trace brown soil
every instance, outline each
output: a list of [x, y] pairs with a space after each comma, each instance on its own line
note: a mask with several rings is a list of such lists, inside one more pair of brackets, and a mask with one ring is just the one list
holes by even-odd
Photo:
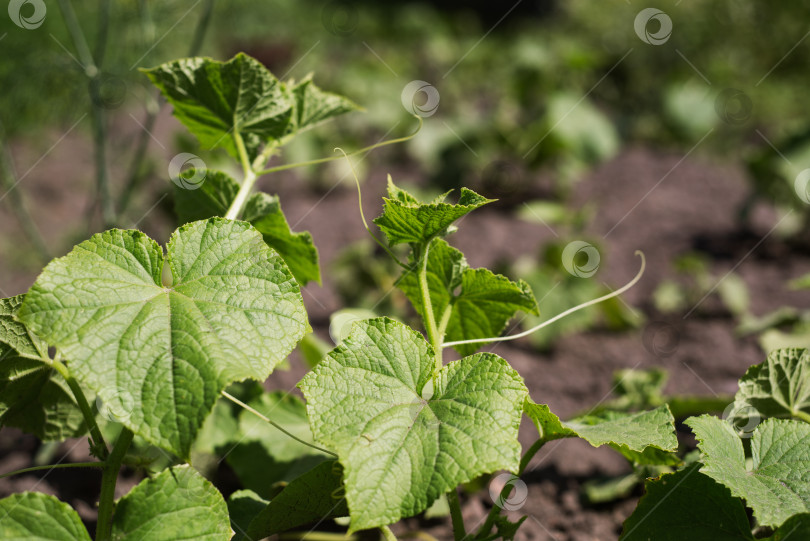
[[[549, 353], [538, 353], [523, 341], [490, 348], [508, 360], [525, 378], [533, 398], [564, 417], [583, 411], [609, 396], [615, 369], [661, 366], [670, 372], [669, 393], [733, 394], [737, 380], [749, 365], [760, 362], [764, 356], [753, 339], [735, 337], [735, 323], [713, 296], [689, 315], [660, 316], [651, 306], [650, 296], [661, 279], [674, 276], [671, 263], [679, 254], [708, 248], [714, 276], [721, 277], [733, 267], [750, 288], [753, 311], [759, 315], [783, 305], [810, 306], [810, 293], [788, 291], [785, 281], [810, 271], [810, 258], [772, 235], [762, 240], [774, 222], [773, 212], [763, 205], [751, 232], [739, 228], [736, 211], [747, 194], [748, 186], [741, 169], [707, 160], [643, 148], [631, 148], [582, 179], [573, 193], [573, 206], [593, 205], [597, 211], [584, 236], [599, 242], [604, 249], [600, 270], [594, 278], [618, 288], [636, 273], [639, 261], [632, 252], [643, 249], [649, 265], [642, 282], [623, 297], [649, 322], [633, 332], [615, 333], [598, 329], [559, 340]], [[583, 480], [628, 472], [628, 465], [610, 449], [593, 449], [581, 441], [565, 440], [548, 445], [536, 456], [524, 477], [530, 491], [525, 505], [514, 516], [529, 515], [517, 539], [594, 540], [616, 539], [622, 523], [632, 511], [640, 490], [628, 499], [596, 507], [583, 506], [578, 493]], [[291, 225], [311, 231], [321, 254], [325, 278], [323, 287], [309, 285], [303, 294], [318, 334], [328, 339], [325, 326], [329, 313], [341, 307], [327, 270], [341, 248], [366, 235], [356, 211], [356, 195], [346, 183], [329, 192], [315, 192], [289, 174], [265, 187], [280, 194]], [[86, 138], [73, 133], [42, 160], [20, 186], [37, 214], [38, 225], [56, 253], [65, 253], [72, 242], [85, 237], [84, 222], [92, 180]], [[483, 266], [533, 253], [563, 233], [515, 219], [507, 209], [496, 204], [467, 218], [452, 242], [466, 253], [472, 266]], [[84, 470], [25, 475], [0, 481], [0, 497], [25, 489], [53, 493], [76, 508], [91, 527], [100, 474]], [[0, 292], [6, 296], [25, 291], [35, 278], [37, 266], [22, 250], [25, 240], [5, 205], [0, 212]], [[40, 444], [10, 428], [0, 431], [0, 473], [31, 465]], [[385, 150], [369, 157], [371, 174], [363, 189], [366, 216], [377, 216], [385, 178]], [[149, 234], [164, 242], [172, 224], [166, 199], [139, 224]], [[678, 345], [670, 355], [659, 355], [645, 347], [662, 321], [677, 331]], [[465, 518], [470, 526], [479, 522], [492, 504], [486, 489], [463, 497]], [[165, 184], [156, 179], [143, 191], [133, 223], [164, 195]], [[291, 370], [274, 374], [267, 386], [290, 390], [304, 373], [296, 359]], [[414, 518], [397, 527], [399, 531], [420, 526], [440, 539], [451, 539], [445, 519], [418, 523]], [[87, 444], [81, 439], [62, 444], [55, 456], [71, 460], [86, 459]], [[19, 164], [32, 164], [50, 144], [22, 146], [13, 148]], [[174, 123], [162, 117], [155, 138], [169, 142]], [[528, 447], [537, 433], [524, 422], [520, 440]], [[124, 478], [119, 491], [125, 493], [136, 480]], [[135, 132], [136, 125], [122, 127], [120, 137]], [[156, 146], [153, 155], [171, 157]]]

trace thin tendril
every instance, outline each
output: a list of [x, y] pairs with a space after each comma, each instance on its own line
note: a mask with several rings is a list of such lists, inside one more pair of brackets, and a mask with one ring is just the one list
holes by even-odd
[[613, 292], [571, 308], [549, 319], [530, 329], [515, 335], [448, 342], [443, 344], [443, 348], [469, 344], [499, 342], [513, 340], [527, 336], [577, 311], [610, 299], [620, 295], [634, 286], [641, 279], [646, 267], [646, 260], [643, 252], [638, 250], [634, 253], [641, 257], [641, 266], [636, 276], [623, 287]]

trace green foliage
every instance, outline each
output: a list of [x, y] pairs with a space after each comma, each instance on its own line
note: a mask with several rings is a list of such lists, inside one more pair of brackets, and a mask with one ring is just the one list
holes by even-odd
[[478, 354], [449, 364], [436, 373], [432, 348], [417, 332], [389, 319], [382, 318], [356, 323], [352, 334], [299, 383], [307, 399], [307, 409], [316, 439], [336, 450], [345, 470], [346, 495], [352, 519], [351, 530], [384, 525], [425, 510], [440, 495], [481, 474], [501, 469], [516, 471], [520, 460], [520, 447], [517, 438], [522, 402], [527, 392], [521, 378], [503, 359], [491, 354]]
[[728, 487], [733, 495], [744, 499], [760, 523], [766, 526], [778, 526], [795, 514], [810, 512], [810, 483], [807, 478], [807, 472], [810, 468], [810, 450], [806, 443], [810, 438], [810, 425], [794, 421], [775, 419], [768, 419], [758, 426], [754, 432], [751, 441], [752, 464], [747, 466], [742, 442], [731, 426], [715, 417], [701, 416], [686, 421], [698, 439], [703, 463], [702, 472]]
[[15, 319], [24, 299], [24, 294], [14, 297], [0, 300], [0, 426], [13, 426], [35, 435], [43, 441], [58, 441], [82, 435], [86, 430], [82, 415], [66, 382], [49, 364], [47, 345], [43, 341]]
[[4, 516], [0, 523], [0, 539], [8, 541], [90, 541], [90, 538], [77, 513], [67, 504], [52, 496], [34, 492], [15, 494], [0, 500], [0, 512]]
[[[139, 231], [110, 230], [82, 243], [68, 255], [49, 264], [29, 292], [18, 315], [22, 321], [65, 355], [76, 378], [117, 411], [123, 423], [146, 440], [186, 458], [196, 434], [221, 392], [231, 382], [253, 377], [262, 381], [293, 348], [308, 327], [299, 288], [279, 256], [265, 244], [260, 234], [247, 223], [213, 219], [186, 224], [172, 235], [165, 258], [161, 247]], [[170, 266], [171, 283], [163, 284], [163, 264]]]
[[[265, 242], [279, 253], [296, 279], [302, 286], [311, 281], [321, 282], [318, 253], [310, 233], [306, 232], [293, 233], [282, 210], [278, 197], [260, 192], [251, 196], [246, 203], [243, 219], [253, 225], [263, 236]], [[194, 176], [200, 173], [204, 179], [197, 189], [189, 190], [173, 184], [175, 209], [181, 224], [224, 215], [236, 197], [240, 185], [224, 172], [210, 170], [202, 171], [189, 170], [183, 174]]]
[[[529, 286], [523, 281], [514, 282], [501, 275], [497, 275], [486, 269], [469, 269], [463, 254], [443, 240], [436, 238], [431, 241], [428, 253], [427, 276], [432, 309], [446, 322], [446, 334], [448, 341], [477, 339], [499, 336], [505, 329], [508, 321], [520, 310], [537, 315], [537, 303]], [[406, 295], [418, 312], [424, 317], [424, 308], [421, 300], [416, 268], [418, 264], [411, 258], [411, 268], [404, 271], [397, 285]], [[471, 345], [456, 345], [457, 352], [463, 355], [473, 354], [483, 344]]]
[[347, 99], [321, 90], [308, 78], [297, 84], [292, 81], [283, 84], [257, 60], [241, 53], [225, 63], [206, 58], [190, 58], [178, 60], [144, 71], [174, 107], [174, 114], [198, 139], [203, 146], [210, 149], [222, 147], [238, 160], [240, 156], [233, 134], [241, 135], [250, 160], [255, 159], [265, 145], [275, 147], [283, 144], [285, 138], [312, 127], [322, 121], [359, 108]]

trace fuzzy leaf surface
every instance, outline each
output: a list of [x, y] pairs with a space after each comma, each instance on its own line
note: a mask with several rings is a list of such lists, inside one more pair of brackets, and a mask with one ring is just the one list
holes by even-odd
[[522, 405], [528, 393], [521, 378], [504, 360], [494, 354], [478, 354], [448, 364], [435, 374], [432, 348], [418, 332], [385, 317], [356, 322], [352, 333], [298, 384], [307, 398], [307, 409], [315, 438], [337, 452], [343, 466], [347, 500], [352, 518], [351, 529], [356, 530], [388, 524], [423, 511], [442, 494], [479, 475], [502, 469], [517, 471], [520, 458], [520, 446], [517, 437]]
[[[152, 443], [187, 459], [192, 442], [221, 392], [230, 383], [250, 378], [263, 381], [294, 347], [309, 327], [299, 287], [280, 257], [264, 243], [261, 235], [246, 222], [214, 219], [187, 224], [173, 233], [164, 259], [162, 248], [144, 234], [134, 230], [111, 230], [97, 235], [75, 247], [67, 256], [50, 262], [29, 292], [18, 315], [22, 321], [64, 354], [75, 377], [117, 412], [122, 423]], [[171, 269], [172, 284], [163, 286], [161, 277], [165, 259]]]

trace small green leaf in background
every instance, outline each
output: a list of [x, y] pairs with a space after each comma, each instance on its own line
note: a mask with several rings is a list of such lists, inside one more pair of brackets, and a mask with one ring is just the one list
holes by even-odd
[[435, 237], [447, 235], [448, 227], [456, 220], [483, 205], [495, 201], [483, 197], [466, 188], [462, 188], [457, 205], [443, 202], [449, 192], [439, 197], [431, 203], [420, 203], [411, 195], [395, 186], [389, 174], [388, 181], [388, 197], [384, 199], [384, 213], [374, 220], [386, 236], [391, 245], [406, 243], [417, 244], [430, 241]]
[[[246, 222], [214, 219], [187, 224], [173, 233], [165, 259], [161, 247], [139, 231], [110, 230], [96, 235], [74, 248], [67, 256], [50, 262], [28, 293], [18, 317], [64, 354], [75, 377], [119, 413], [120, 421], [149, 442], [187, 459], [196, 434], [222, 391], [230, 383], [248, 378], [263, 381], [294, 347], [309, 327], [299, 287], [280, 257], [264, 243], [261, 235]], [[162, 284], [164, 261], [170, 265], [172, 285]]]
[[432, 348], [419, 333], [386, 317], [355, 323], [353, 333], [298, 384], [307, 398], [307, 409], [315, 438], [336, 451], [345, 470], [344, 478], [352, 531], [389, 524], [422, 511], [442, 494], [482, 474], [502, 469], [517, 471], [520, 459], [520, 446], [517, 437], [522, 405], [527, 393], [523, 380], [503, 359], [492, 354], [477, 354], [449, 364], [435, 374]]
[[285, 137], [312, 127], [334, 117], [360, 108], [348, 99], [319, 89], [308, 77], [299, 83], [282, 83], [259, 61], [241, 52], [225, 63], [200, 57], [177, 60], [143, 71], [173, 106], [174, 114], [207, 149], [223, 147], [235, 158], [239, 158], [233, 135], [237, 131], [245, 143], [250, 161], [256, 157], [264, 145], [278, 146], [283, 143]]
[[546, 405], [536, 404], [527, 400], [524, 407], [527, 415], [534, 423], [537, 428], [541, 438], [547, 441], [571, 437], [580, 437], [595, 447], [607, 444], [622, 454], [631, 461], [640, 464], [679, 463], [670, 453], [677, 449], [678, 444], [672, 415], [666, 405], [647, 411], [632, 413], [606, 411], [599, 414], [579, 417], [563, 423]]
[[645, 486], [645, 494], [632, 514], [624, 523], [621, 541], [645, 541], [653, 539], [659, 541], [753, 541], [748, 518], [741, 500], [732, 496], [728, 488], [716, 482], [710, 477], [699, 472], [699, 464], [693, 464], [672, 474], [664, 474], [660, 478], [647, 480]]
[[[309, 232], [293, 233], [281, 208], [278, 197], [260, 192], [254, 194], [248, 199], [243, 215], [244, 220], [251, 223], [263, 236], [266, 243], [279, 253], [297, 280], [302, 286], [312, 281], [321, 283], [318, 251]], [[181, 223], [186, 223], [218, 216], [224, 216], [235, 198], [239, 188], [239, 184], [224, 172], [205, 169], [203, 181], [198, 189], [188, 190], [174, 184], [175, 211]]]
[[12, 426], [34, 435], [44, 441], [61, 441], [67, 438], [80, 436], [86, 432], [83, 417], [65, 380], [43, 361], [48, 358], [47, 345], [14, 318], [23, 302], [24, 294], [0, 300], [0, 426]]
[[247, 531], [248, 537], [252, 539], [261, 539], [290, 529], [330, 518], [345, 516], [349, 514], [342, 488], [342, 471], [339, 464], [332, 459], [320, 464], [308, 472], [292, 481], [262, 510], [252, 520]]
[[736, 394], [733, 409], [728, 418], [735, 427], [748, 427], [765, 418], [787, 418], [805, 415], [810, 416], [810, 353], [807, 349], [788, 348], [771, 351], [764, 363], [751, 366], [739, 382], [739, 389]]
[[761, 525], [777, 527], [793, 515], [810, 511], [810, 444], [810, 425], [802, 422], [769, 418], [757, 427], [751, 439], [752, 465], [748, 468], [742, 442], [730, 424], [714, 416], [705, 415], [688, 419], [685, 423], [691, 427], [698, 441], [703, 463], [702, 472], [728, 487], [733, 495], [744, 499]]
[[[519, 311], [538, 315], [537, 302], [529, 286], [521, 280], [516, 282], [485, 269], [472, 269], [468, 267], [463, 254], [442, 239], [433, 239], [428, 253], [427, 278], [432, 307], [438, 321], [443, 319], [445, 311], [449, 307], [451, 311], [446, 329], [446, 341], [454, 341], [497, 337], [504, 331], [509, 320]], [[421, 294], [416, 271], [405, 270], [397, 285], [406, 295], [418, 312], [422, 314]], [[462, 355], [471, 355], [486, 343], [458, 345], [455, 349]]]
[[53, 496], [34, 492], [25, 492], [12, 495], [0, 501], [0, 537], [0, 541], [90, 541], [90, 537], [79, 516], [68, 504], [60, 501]]
[[228, 511], [234, 536], [230, 541], [255, 541], [247, 533], [251, 521], [270, 503], [251, 490], [240, 490], [231, 494], [227, 501]]
[[150, 479], [145, 479], [116, 503], [112, 529], [112, 541], [174, 541], [180, 539], [190, 539], [208, 541], [230, 541], [232, 534], [226, 502], [216, 488], [190, 466], [177, 466], [163, 471]]

